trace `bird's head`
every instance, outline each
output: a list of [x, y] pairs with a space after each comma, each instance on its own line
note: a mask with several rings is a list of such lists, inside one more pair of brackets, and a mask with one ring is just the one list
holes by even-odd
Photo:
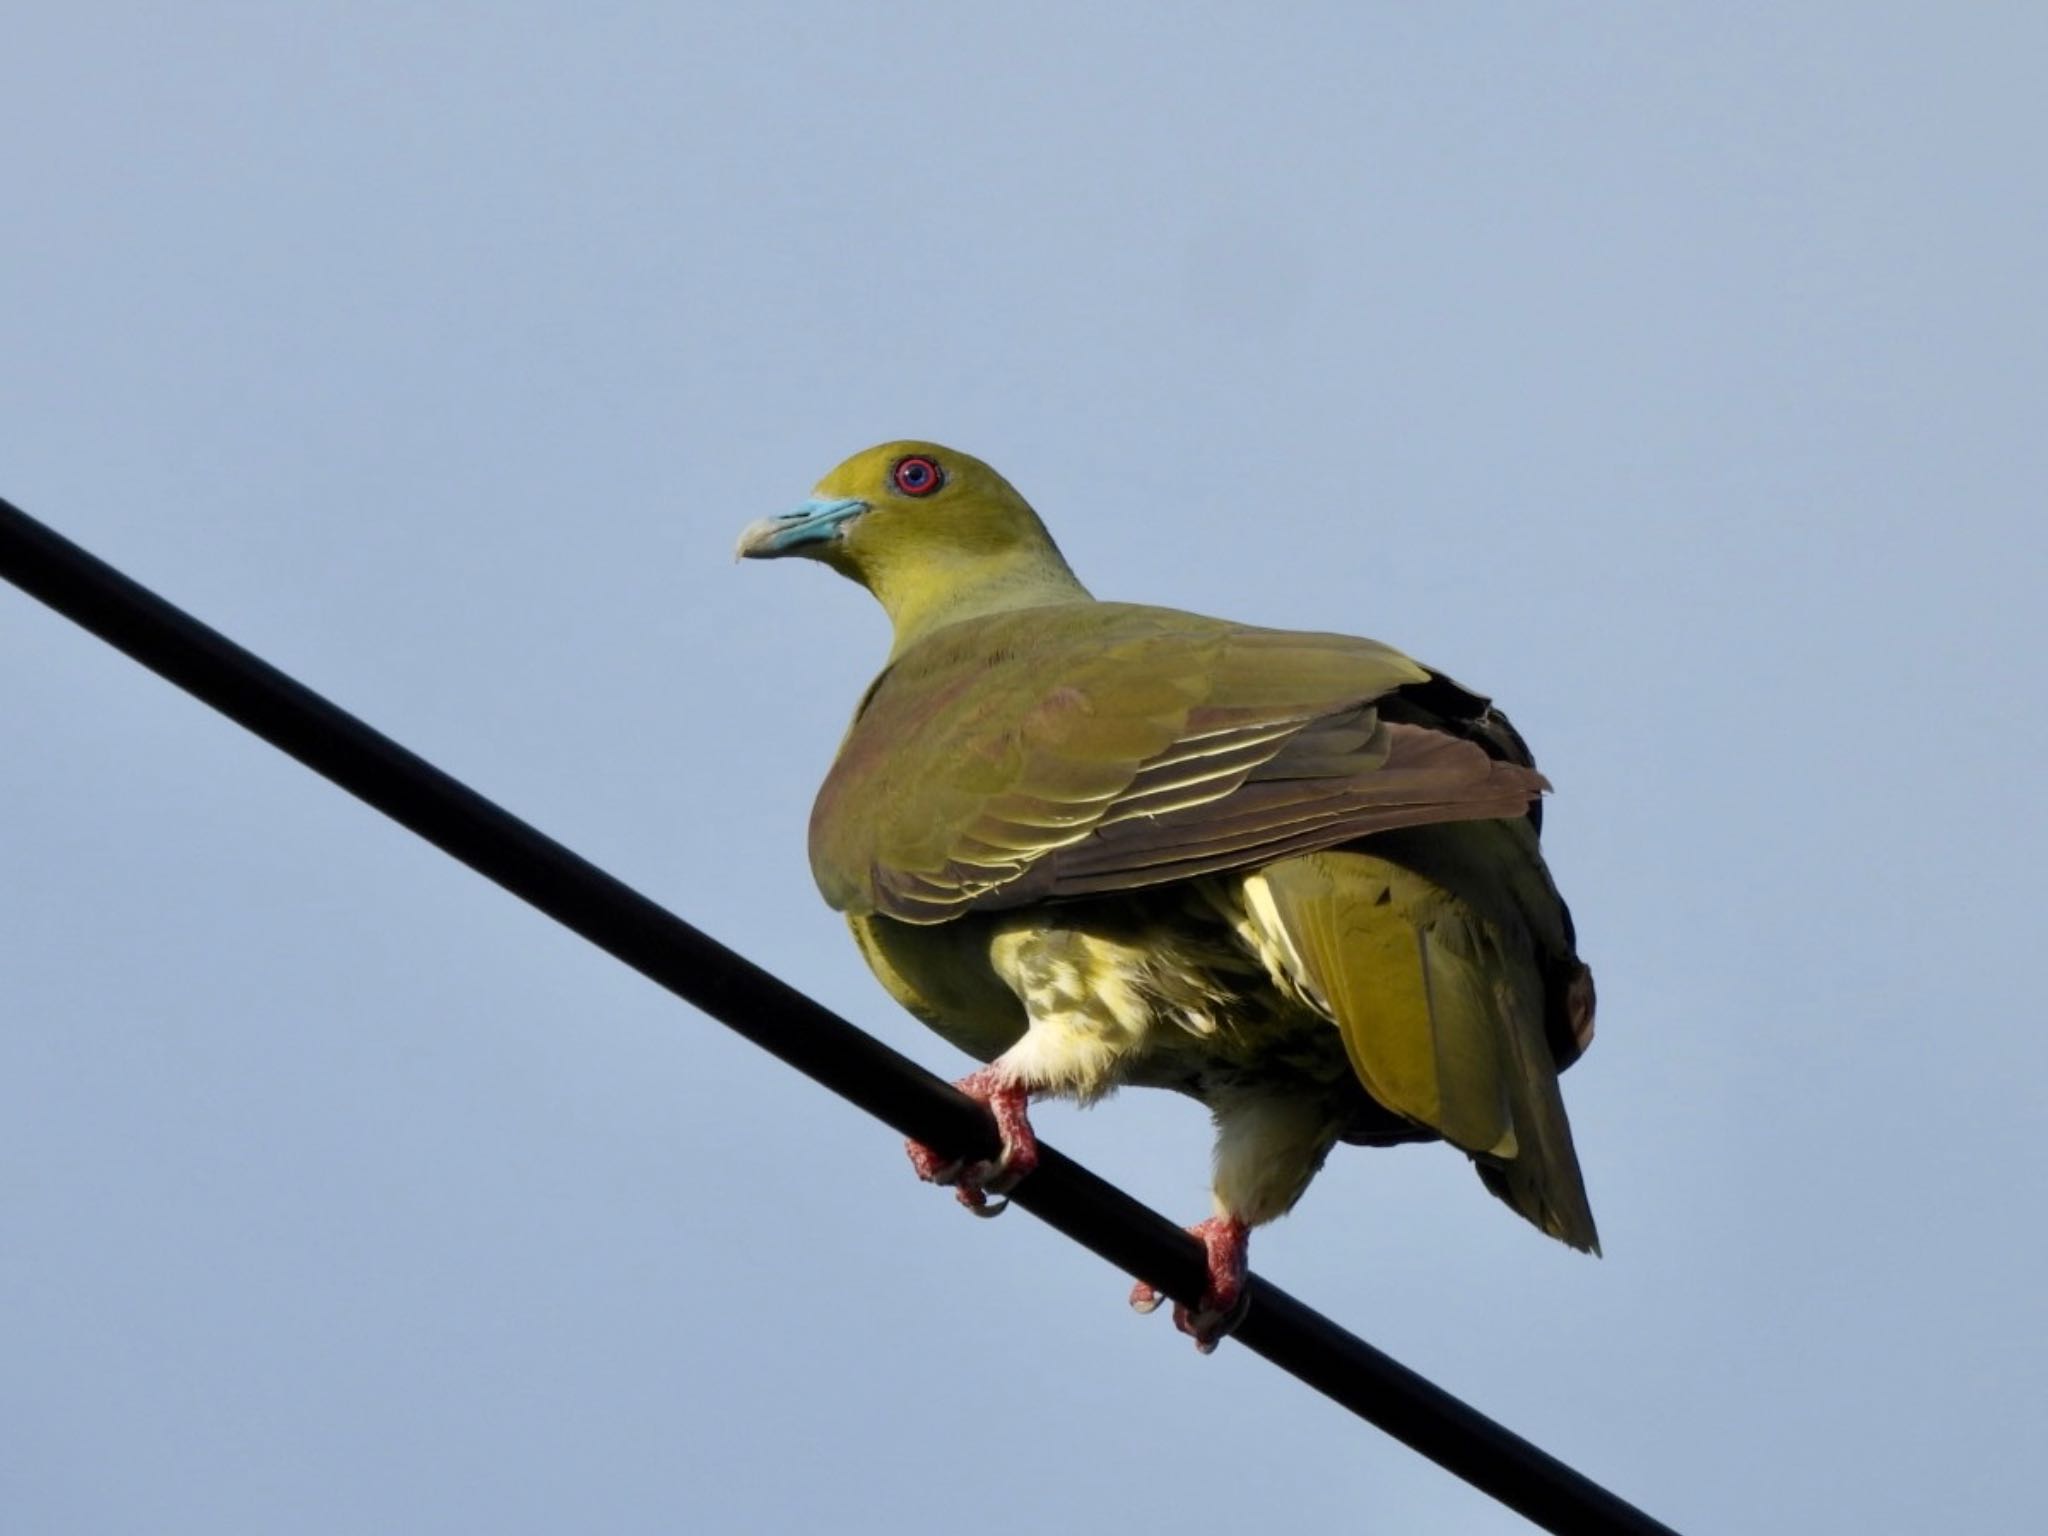
[[793, 555], [816, 559], [865, 586], [882, 602], [897, 627], [897, 649], [943, 623], [1037, 603], [1087, 598], [1033, 509], [999, 473], [977, 458], [929, 442], [902, 440], [875, 446], [844, 461], [818, 482], [810, 499], [788, 513], [759, 520], [742, 531], [737, 552], [741, 558], [767, 559]]

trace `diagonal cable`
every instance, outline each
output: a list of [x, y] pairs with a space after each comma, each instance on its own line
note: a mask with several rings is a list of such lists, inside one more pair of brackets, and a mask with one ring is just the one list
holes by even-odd
[[[0, 499], [0, 575], [664, 987], [900, 1132], [950, 1154], [993, 1156], [997, 1140], [985, 1111], [936, 1077], [6, 502]], [[1249, 1312], [1234, 1339], [1547, 1530], [1570, 1536], [1674, 1536], [1665, 1526], [1255, 1275]], [[1196, 1301], [1207, 1284], [1202, 1250], [1179, 1227], [1048, 1146], [1038, 1167], [1013, 1193], [1014, 1202], [1131, 1276], [1145, 1280], [1177, 1300]]]

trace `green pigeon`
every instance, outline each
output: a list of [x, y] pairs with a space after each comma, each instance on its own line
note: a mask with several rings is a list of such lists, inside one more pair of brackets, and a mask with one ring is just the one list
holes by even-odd
[[[1213, 1215], [1191, 1228], [1208, 1252], [1209, 1291], [1175, 1319], [1207, 1351], [1241, 1317], [1249, 1230], [1290, 1211], [1337, 1142], [1378, 1146], [1443, 1139], [1470, 1155], [1485, 1187], [1553, 1238], [1597, 1253], [1597, 1237], [1557, 1081], [1592, 1036], [1594, 987], [1538, 845], [1543, 780], [1518, 732], [1487, 699], [1383, 644], [1362, 638], [1257, 627], [1160, 607], [1097, 601], [1075, 576], [1029, 503], [987, 463], [932, 443], [899, 440], [848, 458], [795, 510], [745, 529], [741, 556], [814, 558], [872, 591], [895, 627], [888, 662], [865, 694], [813, 807], [809, 845], [815, 879], [885, 988], [910, 1012], [985, 1065], [958, 1085], [993, 1112], [1003, 1149], [995, 1161], [967, 1164], [912, 1142], [915, 1168], [984, 1214], [1036, 1164], [1028, 1101], [1047, 1094], [1090, 1103], [1127, 1084], [1174, 1089], [1204, 1102], [1214, 1119]], [[1161, 1298], [1140, 1283], [1131, 1303], [1148, 1312]]]

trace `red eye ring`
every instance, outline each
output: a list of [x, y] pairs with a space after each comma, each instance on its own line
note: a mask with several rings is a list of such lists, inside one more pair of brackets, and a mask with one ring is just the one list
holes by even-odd
[[943, 484], [944, 476], [938, 464], [930, 458], [920, 455], [911, 455], [898, 461], [892, 471], [892, 481], [896, 489], [907, 496], [920, 497], [931, 494]]

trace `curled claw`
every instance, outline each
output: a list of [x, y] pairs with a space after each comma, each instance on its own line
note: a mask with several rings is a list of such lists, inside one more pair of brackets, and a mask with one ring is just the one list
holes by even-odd
[[989, 1200], [990, 1193], [1001, 1195], [1013, 1186], [1021, 1175], [1004, 1166], [1004, 1161], [966, 1163], [957, 1159], [945, 1160], [922, 1143], [912, 1140], [906, 1142], [906, 1150], [919, 1177], [927, 1182], [952, 1187], [960, 1204], [977, 1217], [990, 1218], [1000, 1215], [1010, 1205], [1007, 1199]]
[[986, 1186], [963, 1181], [956, 1186], [955, 1193], [961, 1204], [972, 1214], [980, 1218], [988, 1219], [1000, 1216], [1009, 1208], [1010, 1201], [1004, 1196], [991, 1201], [987, 1195]]

